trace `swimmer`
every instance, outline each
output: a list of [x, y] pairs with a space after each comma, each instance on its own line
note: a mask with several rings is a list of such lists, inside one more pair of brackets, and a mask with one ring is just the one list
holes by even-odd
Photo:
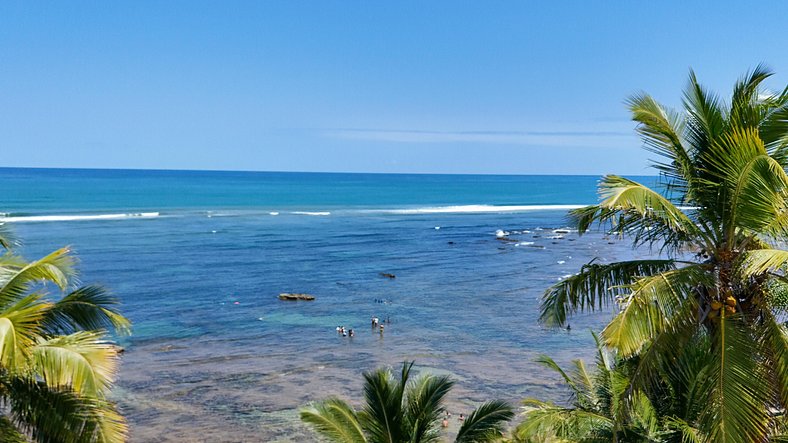
[[350, 337], [354, 337], [354, 332], [352, 328], [350, 329], [349, 329], [348, 333]]
[[442, 426], [443, 428], [447, 428], [449, 426], [449, 422], [447, 418], [444, 418], [442, 422]]
[[379, 327], [379, 332], [382, 336], [384, 331], [384, 326], [381, 324]]
[[464, 418], [465, 419], [463, 414], [460, 414], [458, 418], [459, 423], [460, 422], [464, 422]]

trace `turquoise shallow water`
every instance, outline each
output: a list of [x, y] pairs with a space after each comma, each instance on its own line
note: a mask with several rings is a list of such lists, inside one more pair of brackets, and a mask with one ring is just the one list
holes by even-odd
[[[500, 397], [515, 401], [530, 395], [565, 401], [556, 379], [532, 362], [542, 352], [563, 360], [590, 355], [590, 328], [598, 328], [611, 314], [605, 313], [576, 317], [571, 331], [546, 329], [537, 324], [539, 297], [547, 287], [594, 257], [607, 262], [642, 253], [597, 234], [555, 233], [566, 225], [566, 205], [594, 203], [596, 177], [550, 176], [471, 176], [0, 169], [0, 211], [24, 240], [23, 254], [33, 258], [68, 243], [79, 253], [84, 281], [106, 283], [124, 302], [124, 312], [135, 322], [134, 336], [123, 340], [127, 348], [117, 395], [132, 424], [133, 441], [312, 441], [295, 418], [295, 407], [330, 394], [359, 398], [360, 372], [381, 365], [394, 365], [412, 357], [423, 370], [450, 372], [459, 380], [450, 407], [461, 413], [485, 398]], [[309, 292], [318, 298], [312, 303], [278, 301], [279, 292]], [[368, 328], [371, 315], [392, 319], [383, 337]], [[338, 324], [355, 328], [358, 334], [351, 340], [336, 335]], [[511, 242], [496, 239], [496, 230], [508, 231]], [[396, 274], [396, 279], [381, 278], [380, 271]]]

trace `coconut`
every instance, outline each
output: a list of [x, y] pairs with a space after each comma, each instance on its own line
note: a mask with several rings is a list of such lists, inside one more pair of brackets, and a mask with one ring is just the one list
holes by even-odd
[[736, 306], [736, 300], [734, 297], [728, 296], [725, 301], [726, 303], [729, 307], [733, 307]]
[[723, 304], [719, 301], [715, 300], [710, 303], [712, 310], [716, 311], [722, 308]]

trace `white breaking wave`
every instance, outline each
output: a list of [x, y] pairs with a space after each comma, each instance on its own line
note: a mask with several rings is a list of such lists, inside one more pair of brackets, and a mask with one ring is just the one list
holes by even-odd
[[110, 220], [115, 220], [135, 218], [154, 218], [160, 216], [159, 212], [145, 212], [141, 213], [106, 214], [76, 215], [52, 215], [30, 216], [4, 216], [0, 217], [0, 222], [45, 222], [68, 221]]
[[331, 215], [331, 212], [325, 211], [319, 211], [315, 212], [307, 211], [295, 211], [291, 213], [297, 215], [322, 216], [327, 216]]
[[526, 241], [522, 242], [519, 242], [514, 245], [515, 246], [517, 247], [522, 246], [529, 246], [534, 244], [534, 242], [530, 241]]
[[587, 205], [503, 205], [499, 206], [493, 205], [461, 205], [459, 206], [447, 206], [399, 209], [369, 210], [364, 212], [372, 212], [394, 214], [423, 214], [446, 213], [484, 213], [507, 212], [542, 211], [552, 210], [563, 211], [582, 208]]

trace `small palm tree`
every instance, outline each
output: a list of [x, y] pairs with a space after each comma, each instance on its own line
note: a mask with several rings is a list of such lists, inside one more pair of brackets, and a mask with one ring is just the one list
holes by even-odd
[[[560, 375], [572, 394], [572, 405], [567, 407], [535, 399], [525, 399], [524, 419], [516, 428], [512, 435], [515, 442], [531, 443], [560, 441], [567, 442], [608, 442], [613, 440], [648, 443], [655, 442], [681, 441], [685, 434], [678, 429], [678, 423], [687, 424], [685, 420], [674, 417], [668, 420], [664, 408], [675, 403], [670, 395], [657, 399], [656, 404], [642, 392], [638, 391], [633, 402], [627, 403], [618, 400], [629, 384], [629, 377], [633, 366], [630, 361], [623, 360], [609, 353], [595, 334], [594, 337], [597, 347], [596, 368], [590, 373], [582, 359], [573, 360], [573, 370], [563, 370], [550, 356], [542, 356], [536, 361]], [[679, 393], [669, 392], [675, 396]]]
[[634, 245], [658, 246], [661, 257], [606, 264], [593, 262], [584, 266], [579, 273], [548, 289], [543, 300], [540, 319], [547, 324], [563, 324], [573, 312], [618, 305], [620, 311], [601, 333], [604, 343], [625, 358], [638, 358], [629, 387], [622, 393], [622, 401], [635, 402], [638, 390], [652, 390], [659, 365], [672, 360], [680, 350], [695, 343], [705, 343], [703, 372], [711, 382], [697, 387], [702, 390], [698, 426], [709, 442], [765, 442], [779, 424], [777, 418], [788, 406], [788, 333], [784, 325], [788, 296], [788, 201], [788, 89], [776, 94], [768, 92], [759, 85], [772, 74], [760, 66], [737, 82], [728, 103], [703, 88], [691, 73], [681, 113], [665, 108], [645, 93], [630, 98], [629, 108], [648, 149], [662, 158], [654, 163], [664, 182], [656, 190], [620, 176], [606, 175], [600, 183], [600, 203], [573, 212], [579, 232], [584, 233], [597, 222], [612, 233], [631, 238]]
[[[700, 429], [707, 386], [715, 382], [706, 375], [706, 354], [709, 344], [707, 339], [694, 342], [677, 353], [676, 358], [670, 361], [664, 360], [656, 370], [653, 388], [648, 392], [637, 390], [631, 403], [619, 401], [631, 383], [631, 377], [638, 367], [637, 359], [624, 359], [607, 351], [602, 342], [594, 335], [597, 346], [596, 369], [590, 373], [582, 360], [573, 360], [573, 370], [564, 370], [549, 357], [543, 355], [538, 361], [561, 376], [572, 395], [571, 405], [567, 407], [534, 399], [525, 400], [524, 420], [514, 429], [512, 441], [517, 443], [570, 442], [604, 442], [615, 441], [654, 443], [660, 442], [671, 443], [698, 442], [708, 441], [710, 436]], [[783, 422], [783, 429], [776, 426], [768, 441], [779, 442], [788, 441], [784, 417], [776, 417], [776, 421]]]
[[[443, 404], [445, 398], [455, 383], [446, 376], [422, 375], [413, 380], [409, 380], [413, 362], [405, 362], [398, 380], [389, 369], [380, 369], [364, 374], [364, 384], [365, 408], [358, 412], [347, 403], [334, 397], [301, 409], [301, 419], [327, 440], [339, 443], [426, 443], [439, 441], [440, 422], [445, 410]], [[455, 440], [456, 443], [479, 443], [495, 441], [501, 437], [503, 426], [515, 416], [510, 405], [501, 401], [491, 401], [483, 404], [469, 415], [462, 425]]]
[[[0, 226], [0, 244], [7, 250], [0, 258], [0, 405], [0, 433], [3, 441], [26, 441], [30, 438], [42, 442], [121, 442], [126, 440], [127, 428], [125, 421], [106, 397], [118, 369], [118, 348], [107, 339], [106, 331], [128, 332], [130, 322], [117, 312], [117, 301], [99, 286], [72, 287], [77, 277], [74, 268], [75, 260], [66, 247], [30, 263], [8, 250], [14, 243], [8, 231]], [[66, 294], [54, 302], [47, 299], [47, 288], [55, 287]]]

